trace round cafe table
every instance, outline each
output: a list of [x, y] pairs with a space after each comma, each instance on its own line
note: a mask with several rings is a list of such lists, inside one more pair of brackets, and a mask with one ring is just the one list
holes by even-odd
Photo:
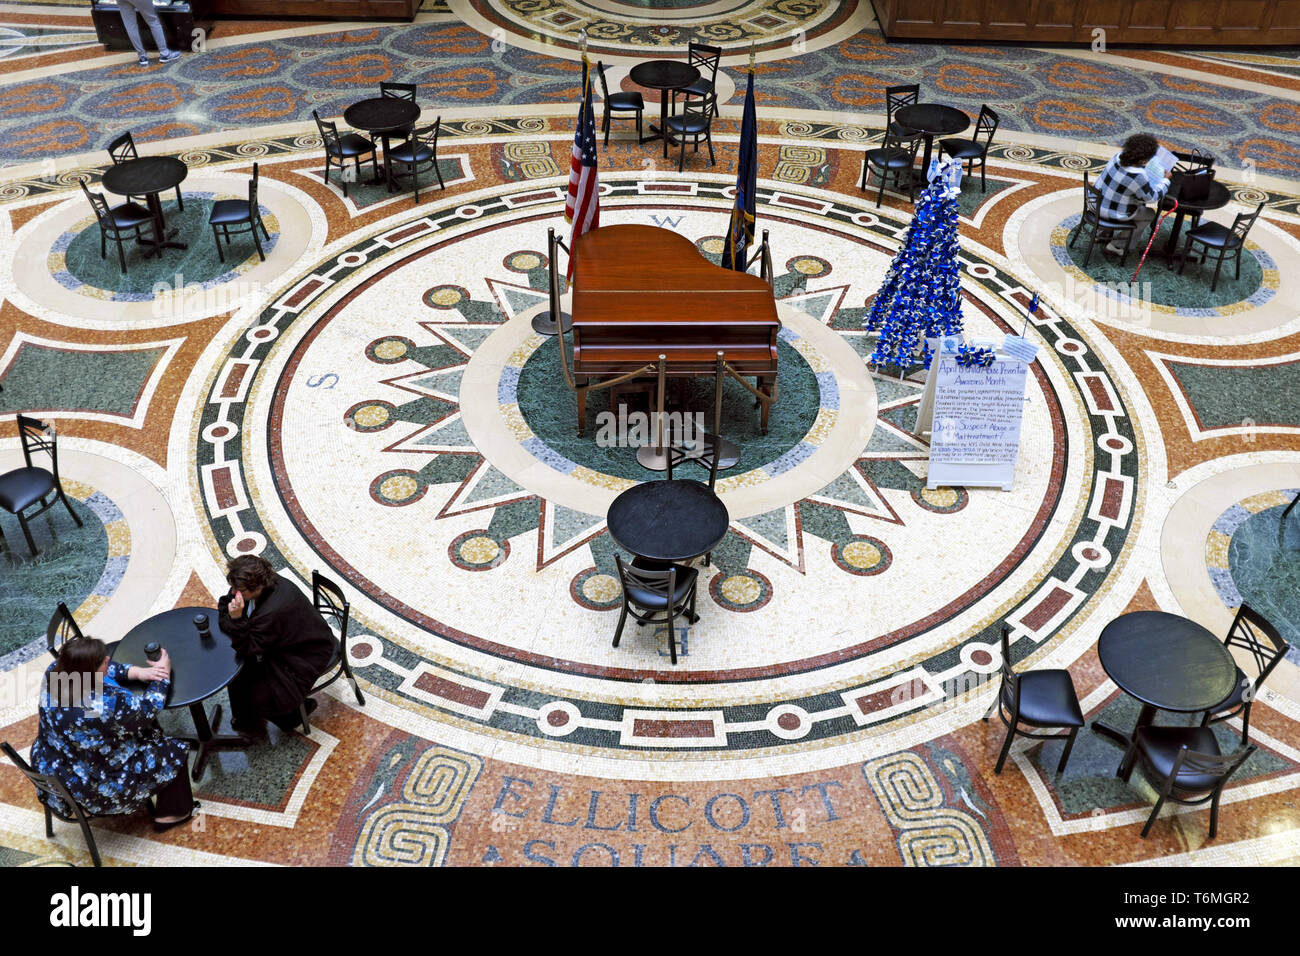
[[[111, 652], [113, 660], [127, 666], [149, 666], [144, 647], [150, 642], [157, 642], [170, 656], [173, 676], [165, 709], [189, 708], [198, 736], [187, 739], [198, 746], [192, 777], [196, 781], [201, 777], [211, 749], [249, 747], [250, 741], [237, 735], [220, 735], [213, 733], [221, 720], [221, 705], [216, 705], [210, 721], [201, 703], [225, 688], [241, 669], [242, 663], [234, 652], [230, 639], [218, 626], [218, 610], [209, 608], [189, 607], [166, 611], [136, 625]], [[195, 616], [207, 615], [211, 638], [201, 639], [194, 623]]]
[[643, 482], [624, 491], [610, 505], [607, 517], [608, 531], [617, 545], [634, 555], [654, 561], [668, 563], [686, 562], [714, 550], [726, 536], [729, 523], [729, 514], [723, 502], [707, 485], [699, 481], [675, 479]]
[[654, 60], [641, 63], [631, 68], [629, 75], [633, 83], [646, 88], [659, 90], [661, 95], [661, 117], [659, 126], [650, 125], [651, 135], [642, 138], [642, 144], [660, 137], [664, 142], [663, 155], [668, 157], [668, 137], [666, 125], [670, 92], [684, 88], [699, 79], [700, 71], [684, 62], [673, 60]]
[[917, 131], [923, 135], [925, 144], [924, 155], [921, 171], [923, 178], [928, 176], [932, 151], [933, 140], [935, 136], [953, 136], [966, 130], [970, 125], [971, 121], [969, 116], [961, 110], [940, 104], [920, 103], [900, 108], [894, 112], [894, 120], [899, 124]]
[[348, 125], [382, 139], [384, 158], [384, 177], [390, 192], [394, 190], [388, 155], [391, 136], [396, 133], [405, 133], [419, 118], [421, 109], [415, 101], [395, 97], [375, 97], [360, 101], [348, 107], [342, 116]]
[[[1143, 705], [1133, 732], [1126, 732], [1096, 720], [1092, 730], [1121, 743], [1127, 750], [1140, 728], [1152, 724], [1158, 709], [1179, 713], [1207, 712], [1229, 697], [1236, 685], [1237, 667], [1224, 642], [1203, 626], [1178, 615], [1156, 611], [1142, 611], [1125, 614], [1109, 623], [1099, 636], [1098, 653], [1104, 671], [1116, 685]], [[1127, 769], [1127, 760], [1117, 769], [1117, 776], [1123, 776]]]
[[[1171, 174], [1171, 183], [1169, 191], [1159, 205], [1159, 210], [1163, 212], [1171, 208], [1173, 204], [1170, 196], [1177, 198], [1177, 207], [1174, 211], [1174, 217], [1168, 242], [1165, 251], [1167, 267], [1171, 269], [1175, 266], [1178, 241], [1186, 215], [1190, 213], [1195, 221], [1205, 212], [1220, 209], [1228, 204], [1230, 197], [1229, 188], [1215, 180], [1211, 180], [1207, 195], [1200, 199], [1185, 199], [1177, 195], [1175, 191], [1179, 187], [1184, 175], [1181, 171], [1176, 171]], [[1159, 222], [1159, 215], [1153, 221], [1153, 229]]]
[[178, 229], [166, 230], [159, 194], [177, 187], [187, 176], [188, 168], [184, 162], [174, 157], [160, 156], [147, 156], [125, 161], [106, 170], [100, 180], [105, 190], [123, 196], [144, 196], [155, 223], [156, 235], [154, 239], [140, 239], [142, 243], [152, 247], [145, 257], [160, 256], [163, 248], [188, 249], [187, 244], [174, 240]]

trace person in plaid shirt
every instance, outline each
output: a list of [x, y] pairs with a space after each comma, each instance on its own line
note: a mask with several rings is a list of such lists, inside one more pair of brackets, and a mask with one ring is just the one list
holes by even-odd
[[[1133, 222], [1135, 226], [1127, 241], [1127, 247], [1130, 252], [1142, 243], [1156, 212], [1146, 204], [1156, 203], [1165, 196], [1170, 184], [1169, 171], [1161, 178], [1152, 177], [1145, 166], [1157, 153], [1158, 143], [1150, 134], [1135, 134], [1126, 140], [1121, 151], [1112, 158], [1099, 177], [1096, 185], [1101, 194], [1100, 213], [1102, 219], [1120, 222]], [[1107, 251], [1117, 255], [1124, 254], [1125, 248], [1120, 239], [1107, 244]]]

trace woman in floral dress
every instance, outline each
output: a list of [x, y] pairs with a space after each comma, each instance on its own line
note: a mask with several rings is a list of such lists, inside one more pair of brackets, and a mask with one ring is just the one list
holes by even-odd
[[[170, 662], [165, 650], [158, 661], [146, 667], [127, 667], [110, 660], [104, 642], [83, 636], [63, 643], [57, 661], [47, 670], [40, 700], [38, 736], [30, 753], [35, 770], [58, 777], [86, 812], [96, 815], [130, 814], [155, 795], [154, 826], [162, 830], [189, 819], [199, 804], [193, 800], [186, 763], [187, 745], [183, 740], [164, 736], [154, 718], [164, 708], [170, 686]], [[57, 815], [70, 816], [72, 811], [56, 797], [42, 793], [41, 798]], [[120, 685], [127, 680], [148, 682], [142, 697]]]

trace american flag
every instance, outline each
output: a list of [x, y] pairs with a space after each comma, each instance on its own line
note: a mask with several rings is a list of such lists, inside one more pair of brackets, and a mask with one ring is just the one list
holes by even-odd
[[579, 236], [599, 225], [599, 207], [596, 139], [588, 60], [583, 56], [583, 94], [571, 156], [571, 165], [568, 192], [565, 208], [565, 219], [572, 224], [568, 277], [572, 279], [573, 257], [572, 252]]

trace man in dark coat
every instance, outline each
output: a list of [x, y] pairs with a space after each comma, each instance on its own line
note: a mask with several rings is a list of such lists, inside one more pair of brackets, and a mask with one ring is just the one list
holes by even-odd
[[[337, 641], [309, 599], [292, 582], [277, 575], [269, 563], [261, 557], [246, 555], [231, 560], [226, 577], [233, 590], [219, 599], [219, 624], [244, 662], [242, 669], [228, 687], [231, 704], [232, 727], [239, 733], [256, 734], [263, 730], [267, 718], [286, 731], [301, 723], [300, 706], [315, 683], [334, 658]], [[307, 700], [309, 712], [315, 709], [315, 701]]]

